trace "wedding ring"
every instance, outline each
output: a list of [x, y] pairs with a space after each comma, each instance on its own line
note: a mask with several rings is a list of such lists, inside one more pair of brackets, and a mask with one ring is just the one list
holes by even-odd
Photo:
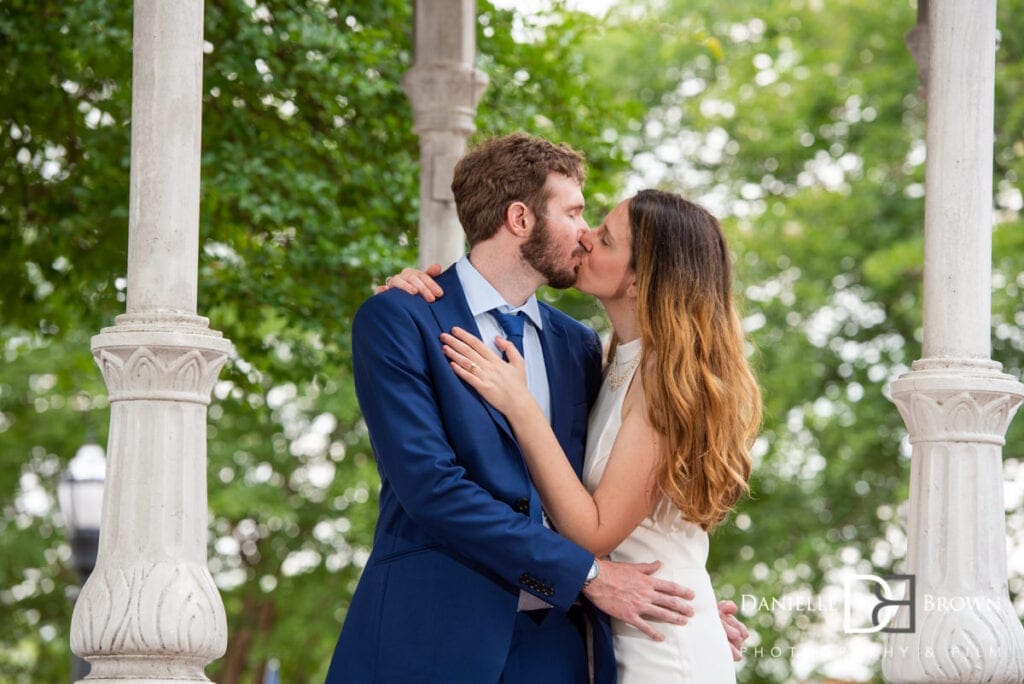
[[388, 276], [385, 281], [385, 285], [386, 287], [390, 287], [390, 283], [393, 278], [393, 276]]
[[476, 362], [472, 362], [469, 368], [470, 372], [475, 374], [479, 366]]

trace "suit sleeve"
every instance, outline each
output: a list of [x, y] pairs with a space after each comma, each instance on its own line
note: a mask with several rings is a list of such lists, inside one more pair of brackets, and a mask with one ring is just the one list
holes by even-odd
[[425, 339], [411, 313], [393, 296], [382, 295], [370, 298], [360, 309], [353, 322], [353, 362], [356, 390], [380, 470], [407, 514], [431, 536], [479, 566], [565, 610], [574, 602], [594, 558], [593, 554], [512, 509], [471, 479], [460, 465], [445, 432], [436, 391], [429, 374]]

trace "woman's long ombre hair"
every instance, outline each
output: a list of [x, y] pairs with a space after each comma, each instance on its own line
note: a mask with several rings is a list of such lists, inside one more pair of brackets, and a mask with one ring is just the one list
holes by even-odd
[[637, 316], [642, 343], [644, 392], [652, 425], [663, 437], [665, 452], [656, 478], [660, 491], [688, 520], [709, 531], [722, 521], [748, 487], [751, 470], [750, 451], [761, 420], [761, 393], [745, 355], [743, 330], [732, 299], [731, 263], [724, 235], [717, 219], [701, 207], [674, 194], [655, 190], [642, 190], [630, 201], [628, 214], [632, 237], [631, 266], [635, 273], [638, 293]]

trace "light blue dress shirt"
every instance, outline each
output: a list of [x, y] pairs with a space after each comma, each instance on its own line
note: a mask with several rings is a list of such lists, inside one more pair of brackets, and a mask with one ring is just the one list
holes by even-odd
[[494, 342], [496, 336], [506, 337], [503, 330], [489, 311], [496, 308], [505, 313], [514, 314], [522, 310], [530, 324], [525, 325], [523, 343], [528, 389], [537, 401], [549, 423], [551, 419], [550, 394], [543, 353], [538, 332], [543, 325], [537, 300], [534, 294], [520, 307], [512, 307], [469, 261], [468, 256], [463, 256], [456, 264], [456, 272], [465, 294], [470, 309], [485, 344], [493, 351], [502, 356]]

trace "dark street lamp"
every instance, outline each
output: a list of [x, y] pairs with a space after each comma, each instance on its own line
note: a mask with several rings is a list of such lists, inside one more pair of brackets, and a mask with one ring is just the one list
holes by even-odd
[[[104, 449], [95, 443], [87, 443], [79, 448], [58, 483], [58, 500], [67, 527], [72, 554], [72, 563], [79, 576], [81, 585], [85, 583], [95, 566], [98, 550], [103, 488], [106, 462]], [[89, 663], [74, 655], [73, 660], [73, 682], [82, 679], [89, 673]]]

